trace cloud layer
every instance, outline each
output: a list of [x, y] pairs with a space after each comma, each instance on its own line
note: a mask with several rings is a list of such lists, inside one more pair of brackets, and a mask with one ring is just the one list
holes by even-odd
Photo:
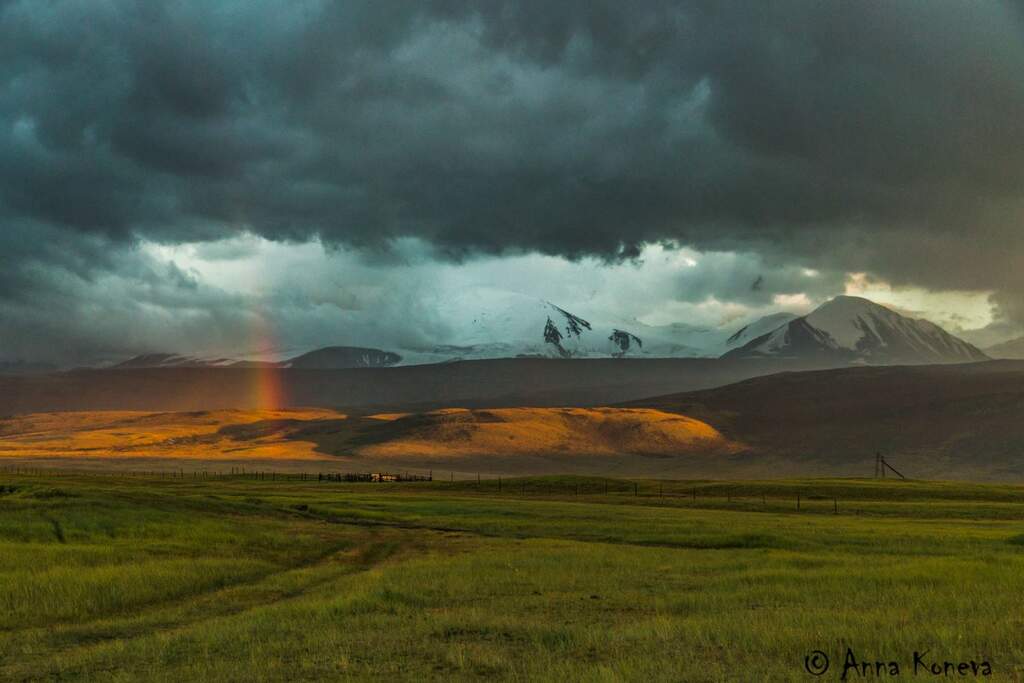
[[[66, 302], [73, 280], [96, 283], [115, 277], [153, 285], [149, 293], [192, 291], [187, 275], [152, 267], [132, 245], [216, 242], [248, 232], [270, 240], [354, 247], [393, 260], [396, 242], [412, 237], [443, 261], [532, 252], [574, 259], [590, 256], [615, 262], [640, 255], [644, 244], [666, 241], [706, 252], [754, 253], [765, 272], [816, 268], [834, 280], [843, 272], [867, 272], [894, 284], [928, 289], [990, 291], [1005, 321], [1023, 322], [1020, 219], [1024, 178], [1024, 27], [1018, 3], [909, 2], [603, 2], [326, 1], [266, 0], [168, 3], [0, 0], [0, 304], [10, 311]], [[719, 299], [740, 301], [789, 291], [754, 272], [699, 284]], [[65, 334], [93, 336], [88, 323]], [[103, 303], [77, 300], [78, 310]]]

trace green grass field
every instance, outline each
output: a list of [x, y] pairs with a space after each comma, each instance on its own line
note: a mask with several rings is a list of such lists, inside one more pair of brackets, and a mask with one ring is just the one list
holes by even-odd
[[[133, 681], [434, 680], [682, 681], [839, 680], [848, 647], [872, 669], [848, 671], [846, 680], [893, 680], [887, 662], [897, 662], [902, 680], [914, 679], [913, 652], [924, 652], [927, 663], [989, 662], [992, 680], [1024, 679], [1024, 487], [837, 480], [766, 482], [634, 482], [555, 478], [474, 483], [346, 484], [307, 481], [0, 474], [0, 679]], [[817, 649], [829, 655], [832, 667], [820, 678], [805, 672], [805, 657]], [[918, 669], [917, 680], [944, 678]]]

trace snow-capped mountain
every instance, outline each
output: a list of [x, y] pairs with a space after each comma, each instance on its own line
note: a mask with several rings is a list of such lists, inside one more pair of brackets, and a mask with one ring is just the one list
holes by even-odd
[[726, 339], [725, 344], [728, 349], [739, 348], [763, 335], [771, 332], [797, 318], [796, 314], [785, 312], [780, 312], [765, 316], [741, 328]]
[[793, 319], [795, 314], [778, 313], [729, 327], [700, 326], [682, 322], [660, 325], [649, 325], [638, 320], [606, 315], [603, 311], [557, 303], [517, 293], [494, 289], [472, 288], [437, 304], [439, 318], [447, 322], [443, 343], [429, 346], [396, 349], [403, 357], [402, 364], [412, 364], [513, 357], [588, 358], [626, 357], [667, 358], [717, 358], [727, 351], [738, 346]]
[[386, 367], [398, 364], [403, 358], [397, 353], [373, 348], [340, 346], [332, 346], [313, 351], [280, 363], [281, 367], [301, 369], [342, 369], [357, 368]]
[[403, 359], [398, 353], [372, 348], [341, 346], [333, 346], [319, 349], [288, 359], [276, 361], [268, 360], [241, 360], [221, 357], [207, 358], [167, 353], [152, 353], [139, 355], [113, 366], [113, 369], [174, 368], [220, 367], [251, 368], [265, 367], [272, 368], [320, 369], [342, 369], [372, 367], [384, 367], [399, 364]]
[[[507, 291], [473, 288], [437, 304], [439, 319], [445, 321], [445, 330], [438, 343], [427, 346], [397, 349], [406, 364], [517, 357], [583, 358], [592, 357], [609, 357], [615, 354], [634, 356], [647, 344], [644, 335], [625, 323], [600, 321], [545, 300]], [[631, 336], [624, 342], [613, 334], [617, 328]]]
[[130, 358], [113, 366], [114, 369], [167, 368], [196, 367], [226, 367], [236, 364], [235, 360], [227, 358], [204, 358], [171, 353], [147, 353]]
[[328, 347], [305, 354], [246, 360], [217, 357], [210, 358], [172, 354], [146, 354], [115, 366], [122, 368], [163, 367], [270, 367], [320, 369], [388, 366], [518, 357], [579, 358], [668, 358], [769, 357], [825, 360], [830, 362], [895, 363], [963, 362], [987, 359], [983, 352], [927, 321], [910, 319], [864, 298], [838, 296], [802, 318], [782, 311], [729, 328], [691, 325], [682, 321], [666, 325], [647, 325], [638, 320], [606, 315], [601, 310], [579, 309], [516, 293], [497, 290], [470, 289], [437, 305], [439, 324], [423, 336], [438, 342], [390, 349], [355, 347]]
[[[397, 348], [406, 364], [518, 357], [580, 358], [639, 357], [656, 358], [667, 357], [688, 358], [717, 357], [730, 348], [727, 341], [737, 330], [676, 323], [665, 325], [648, 325], [637, 320], [608, 315], [600, 311], [545, 300], [517, 293], [493, 289], [472, 288], [437, 304], [438, 317], [446, 323], [442, 343], [414, 348]], [[760, 329], [761, 321], [755, 321], [750, 327]], [[788, 317], [780, 317], [778, 323], [784, 322]]]
[[728, 358], [763, 357], [818, 359], [876, 364], [953, 363], [987, 360], [987, 356], [974, 346], [953, 336], [929, 321], [906, 317], [864, 298], [847, 296], [839, 296], [822, 305], [806, 316], [794, 319], [730, 351], [723, 356]]

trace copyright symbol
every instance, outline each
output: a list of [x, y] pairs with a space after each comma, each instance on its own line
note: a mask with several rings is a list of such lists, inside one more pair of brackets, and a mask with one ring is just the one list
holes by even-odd
[[824, 674], [828, 671], [830, 664], [828, 656], [823, 652], [819, 650], [815, 650], [805, 657], [804, 665], [807, 672], [812, 675], [816, 676], [820, 676]]

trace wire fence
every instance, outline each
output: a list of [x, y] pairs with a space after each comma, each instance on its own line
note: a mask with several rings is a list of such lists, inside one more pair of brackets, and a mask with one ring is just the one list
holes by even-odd
[[702, 507], [733, 507], [747, 509], [759, 507], [776, 510], [781, 507], [799, 511], [812, 508], [818, 511], [828, 508], [837, 515], [843, 510], [839, 496], [820, 494], [806, 491], [780, 494], [775, 488], [759, 492], [746, 486], [742, 492], [724, 491], [712, 484], [688, 487], [677, 481], [606, 479], [565, 480], [561, 478], [544, 478], [467, 477], [463, 474], [456, 480], [454, 471], [436, 479], [432, 470], [425, 474], [406, 472], [286, 472], [238, 467], [226, 469], [131, 470], [65, 469], [11, 465], [0, 467], [0, 473], [17, 477], [45, 478], [76, 477], [114, 479], [120, 478], [165, 481], [244, 481], [289, 483], [302, 482], [315, 482], [321, 485], [340, 484], [373, 484], [390, 485], [414, 483], [433, 483], [429, 491], [444, 494], [495, 494], [508, 497], [575, 498], [613, 497], [619, 499], [625, 497], [679, 503], [688, 503]]

